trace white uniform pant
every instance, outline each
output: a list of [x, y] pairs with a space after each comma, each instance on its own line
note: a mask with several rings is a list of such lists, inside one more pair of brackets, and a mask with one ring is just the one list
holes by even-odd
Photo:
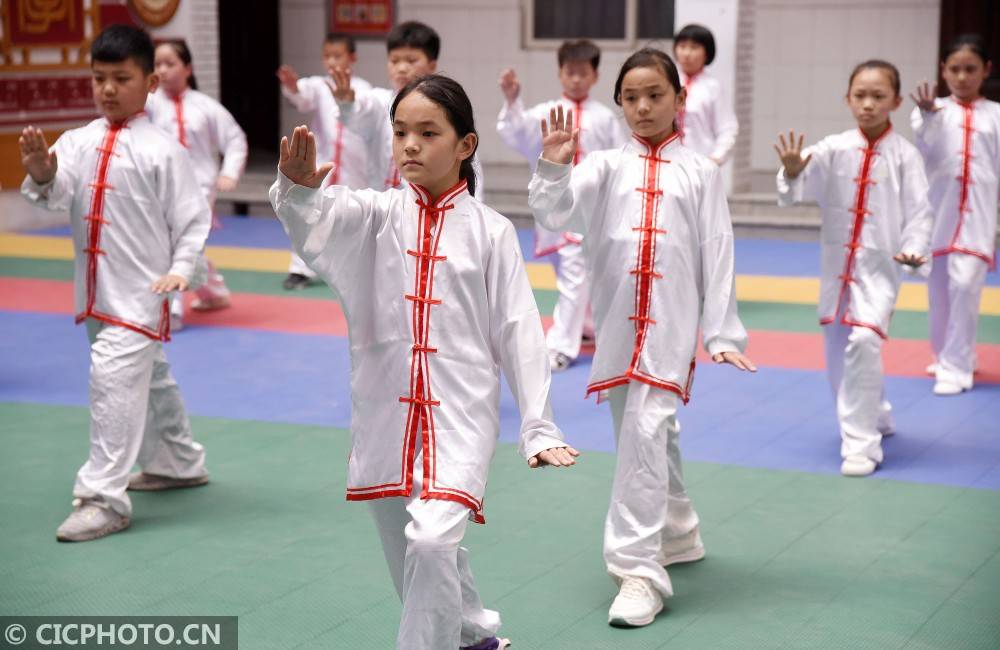
[[867, 327], [844, 325], [839, 318], [835, 321], [823, 327], [827, 373], [835, 401], [842, 441], [840, 454], [845, 458], [851, 455], [865, 456], [879, 463], [884, 459], [881, 445], [882, 433], [891, 429], [891, 404], [885, 399], [882, 354], [883, 340], [875, 331]]
[[[230, 291], [226, 285], [223, 277], [218, 271], [212, 262], [202, 253], [196, 262], [195, 271], [189, 286], [189, 290], [194, 290], [197, 297], [203, 301], [209, 301], [230, 297]], [[170, 300], [170, 311], [173, 316], [183, 318], [184, 313], [183, 294], [175, 291]]]
[[[584, 252], [581, 245], [569, 243], [563, 246], [558, 250], [559, 258], [557, 273], [558, 299], [553, 312], [553, 321], [546, 337], [547, 346], [550, 351], [564, 354], [571, 359], [575, 359], [579, 356], [582, 335], [584, 331], [589, 311], [590, 284], [586, 269]], [[593, 324], [588, 328], [593, 332]]]
[[418, 454], [413, 473], [413, 488], [410, 497], [393, 497], [373, 500], [369, 503], [381, 540], [388, 567], [403, 606], [396, 647], [401, 650], [425, 650], [457, 649], [495, 636], [501, 625], [499, 613], [483, 608], [470, 567], [467, 548], [459, 546], [469, 520], [470, 509], [456, 502], [434, 499], [420, 500], [422, 484], [422, 462]]
[[317, 278], [317, 274], [294, 252], [292, 252], [289, 268], [289, 274], [299, 274], [311, 279]]
[[102, 500], [117, 512], [126, 516], [131, 515], [131, 502], [126, 492], [129, 473], [137, 462], [147, 473], [178, 478], [194, 478], [206, 475], [204, 448], [193, 440], [190, 427], [177, 384], [172, 375], [161, 343], [129, 329], [87, 319], [87, 330], [91, 345], [90, 392], [90, 449], [88, 459], [78, 472], [73, 492], [74, 498]]
[[930, 314], [930, 335], [932, 348], [937, 364], [936, 379], [957, 384], [967, 389], [972, 387], [976, 358], [976, 343], [980, 301], [988, 265], [981, 259], [968, 254], [953, 253], [934, 259], [928, 283]]
[[678, 395], [634, 381], [626, 385], [612, 388], [609, 395], [617, 446], [617, 458], [610, 505], [606, 518], [604, 538], [604, 557], [608, 573], [619, 584], [624, 577], [648, 578], [664, 597], [672, 596], [672, 586], [666, 571], [657, 560], [663, 542], [687, 536], [698, 526], [699, 520], [684, 487], [679, 441], [680, 428], [676, 416]]

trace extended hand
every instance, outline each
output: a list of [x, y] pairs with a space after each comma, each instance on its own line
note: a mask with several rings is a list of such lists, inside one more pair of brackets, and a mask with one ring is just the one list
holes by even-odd
[[283, 86], [292, 93], [297, 93], [298, 91], [297, 83], [299, 79], [299, 76], [295, 70], [290, 65], [281, 65], [277, 71], [276, 74]]
[[921, 111], [926, 112], [936, 112], [940, 110], [940, 107], [936, 107], [934, 101], [934, 94], [929, 82], [926, 81], [917, 87], [916, 94], [910, 93], [910, 97], [916, 104]]
[[743, 371], [757, 372], [757, 368], [749, 358], [741, 353], [736, 351], [728, 351], [713, 355], [713, 360], [717, 363], [726, 363], [734, 366]]
[[794, 130], [789, 130], [789, 140], [786, 142], [784, 134], [779, 134], [780, 147], [775, 143], [774, 149], [778, 155], [784, 167], [786, 178], [792, 179], [798, 176], [805, 168], [811, 159], [811, 154], [804, 159], [801, 155], [804, 139], [804, 135], [800, 135], [796, 141]]
[[350, 69], [345, 67], [336, 67], [329, 70], [330, 74], [334, 81], [334, 86], [331, 87], [331, 91], [336, 101], [342, 103], [352, 103], [355, 99], [355, 92], [351, 86], [352, 73]]
[[549, 465], [558, 467], [565, 466], [570, 466], [575, 464], [575, 458], [581, 454], [575, 448], [568, 446], [551, 448], [543, 451], [528, 459], [528, 463], [531, 468], [536, 468], [540, 466]]
[[54, 151], [50, 152], [43, 133], [40, 129], [29, 126], [23, 130], [18, 142], [20, 150], [22, 165], [35, 182], [43, 185], [49, 182], [55, 177], [57, 169], [57, 159]]
[[230, 177], [220, 175], [217, 179], [216, 187], [219, 192], [229, 192], [233, 190], [237, 187], [238, 181]]
[[897, 262], [914, 268], [918, 268], [926, 262], [926, 258], [915, 254], [899, 253], [892, 258]]
[[506, 68], [501, 74], [499, 81], [499, 85], [508, 103], [512, 103], [518, 98], [520, 91], [520, 85], [515, 72], [512, 68]]
[[287, 137], [283, 137], [280, 144], [279, 170], [296, 184], [315, 189], [320, 187], [324, 179], [334, 166], [332, 162], [325, 163], [317, 170], [316, 165], [316, 147], [315, 136], [304, 125], [294, 128], [291, 143]]
[[549, 121], [541, 119], [542, 142], [543, 148], [542, 157], [548, 161], [560, 164], [568, 164], [572, 162], [577, 150], [580, 131], [573, 128], [573, 111], [569, 110], [565, 116], [563, 107], [561, 104], [556, 108], [551, 109]]
[[150, 290], [157, 294], [162, 294], [177, 291], [185, 291], [188, 287], [188, 281], [184, 278], [177, 275], [168, 274], [163, 276], [154, 282]]

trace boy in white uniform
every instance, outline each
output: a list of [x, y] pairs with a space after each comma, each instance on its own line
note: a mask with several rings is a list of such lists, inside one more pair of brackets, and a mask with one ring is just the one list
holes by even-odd
[[75, 251], [75, 286], [76, 322], [86, 322], [91, 345], [89, 459], [78, 472], [74, 492], [74, 511], [56, 531], [59, 541], [87, 541], [122, 530], [130, 524], [129, 472], [137, 460], [144, 472], [130, 477], [147, 490], [207, 484], [203, 447], [193, 441], [187, 415], [161, 345], [169, 339], [169, 294], [188, 288], [210, 227], [210, 210], [194, 176], [189, 155], [176, 141], [153, 124], [143, 111], [148, 93], [156, 88], [152, 43], [146, 33], [126, 25], [109, 26], [94, 40], [91, 50], [94, 98], [104, 117], [82, 127], [62, 134], [50, 151], [39, 128], [26, 127], [19, 141], [23, 164], [28, 173], [21, 191], [31, 202], [52, 210], [69, 210]]
[[[618, 115], [602, 103], [589, 97], [590, 90], [597, 81], [601, 50], [589, 40], [565, 41], [558, 51], [559, 80], [563, 91], [562, 97], [526, 109], [520, 97], [520, 85], [513, 69], [507, 69], [501, 74], [500, 85], [506, 100], [498, 116], [497, 131], [504, 143], [526, 158], [534, 171], [543, 146], [538, 124], [548, 117], [551, 109], [561, 104], [566, 111], [572, 110], [581, 135], [574, 165], [591, 152], [618, 148], [626, 141], [626, 135]], [[553, 313], [553, 323], [546, 336], [552, 370], [556, 372], [567, 369], [579, 354], [590, 302], [590, 293], [582, 247], [582, 237], [578, 232], [552, 233], [537, 225], [535, 255], [539, 257], [558, 252], [557, 282], [558, 300]]]
[[[282, 65], [277, 72], [283, 96], [300, 112], [310, 116], [310, 129], [316, 136], [318, 160], [333, 162], [335, 167], [328, 184], [342, 184], [357, 190], [367, 187], [367, 156], [365, 141], [341, 123], [337, 104], [332, 94], [333, 85], [332, 72], [336, 67], [350, 67], [357, 63], [356, 43], [350, 35], [331, 33], [325, 37], [322, 50], [323, 64], [328, 74], [301, 78], [290, 65]], [[282, 285], [287, 290], [303, 289], [316, 279], [316, 275], [293, 250], [288, 275]], [[372, 86], [359, 76], [352, 80], [357, 90], [369, 90]]]

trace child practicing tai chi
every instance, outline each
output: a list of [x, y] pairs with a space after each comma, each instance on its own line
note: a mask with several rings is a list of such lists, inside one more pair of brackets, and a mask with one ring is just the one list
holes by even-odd
[[489, 650], [506, 647], [507, 641], [496, 638], [500, 616], [482, 606], [469, 566], [468, 553], [460, 544], [469, 518], [483, 524], [483, 502], [489, 466], [499, 433], [499, 375], [502, 367], [522, 416], [519, 450], [530, 466], [571, 466], [579, 452], [567, 446], [553, 422], [548, 397], [550, 377], [541, 324], [512, 224], [469, 194], [476, 180], [470, 162], [477, 146], [472, 107], [462, 87], [447, 77], [432, 75], [408, 83], [395, 98], [386, 118], [393, 124], [393, 155], [408, 185], [400, 189], [355, 191], [339, 185], [321, 189], [332, 164], [316, 167], [316, 138], [302, 126], [281, 143], [278, 181], [270, 189], [270, 199], [300, 256], [339, 294], [348, 320], [352, 360], [352, 450], [348, 464], [347, 500], [369, 500], [389, 569], [403, 605], [397, 648], [414, 649], [470, 648]]
[[674, 120], [685, 101], [675, 64], [664, 52], [646, 47], [627, 58], [615, 82], [614, 99], [622, 108], [633, 138], [618, 150], [595, 152], [573, 167], [581, 133], [561, 106], [551, 109], [548, 124], [542, 120], [543, 153], [529, 187], [529, 202], [537, 223], [551, 230], [582, 232], [591, 284], [597, 343], [588, 392], [608, 393], [617, 443], [617, 462], [604, 535], [604, 558], [609, 574], [621, 587], [609, 611], [610, 625], [641, 626], [652, 622], [673, 590], [664, 566], [704, 558], [698, 518], [684, 489], [679, 446], [678, 401], [689, 401], [700, 329], [706, 349], [716, 363], [729, 363], [741, 370], [757, 370], [742, 352], [748, 338], [737, 314], [734, 274], [734, 246], [730, 217], [718, 166], [680, 143]]
[[[210, 207], [214, 208], [216, 191], [231, 191], [235, 188], [245, 168], [248, 153], [246, 136], [227, 109], [211, 97], [198, 91], [193, 69], [190, 50], [184, 40], [170, 40], [157, 45], [155, 52], [155, 69], [159, 82], [157, 90], [148, 97], [146, 109], [154, 124], [166, 131], [188, 150], [196, 177]], [[210, 311], [230, 306], [230, 293], [223, 278], [206, 258], [204, 262], [207, 268], [208, 280], [196, 290], [197, 299], [191, 307], [198, 311]], [[176, 332], [183, 324], [183, 303], [181, 293], [176, 293], [171, 302], [172, 330]], [[221, 169], [219, 160], [220, 152], [222, 156]]]
[[934, 394], [953, 395], [972, 388], [976, 359], [975, 350], [980, 301], [987, 271], [995, 266], [996, 219], [1000, 189], [1000, 105], [981, 96], [982, 85], [991, 74], [991, 59], [979, 35], [962, 35], [946, 52], [940, 69], [951, 96], [935, 99], [929, 84], [925, 83], [913, 98], [917, 105], [911, 118], [918, 148], [922, 154], [930, 186], [929, 198], [934, 214], [931, 247], [933, 258], [929, 281], [930, 317], [930, 336], [935, 362], [929, 369], [935, 376]]
[[[301, 78], [290, 65], [282, 65], [277, 71], [282, 94], [300, 112], [310, 116], [309, 128], [316, 136], [318, 161], [334, 163], [333, 171], [327, 182], [357, 189], [368, 187], [366, 145], [362, 138], [341, 124], [338, 107], [333, 95], [333, 70], [339, 67], [349, 68], [357, 63], [356, 44], [353, 36], [331, 32], [325, 38], [322, 49], [323, 65], [328, 74]], [[286, 290], [303, 289], [316, 279], [316, 274], [293, 251], [287, 278], [282, 283]], [[370, 90], [371, 84], [359, 77], [354, 77], [351, 82], [358, 91]], [[383, 187], [381, 183], [374, 187]]]
[[892, 434], [891, 406], [885, 398], [881, 352], [901, 282], [900, 264], [918, 268], [926, 260], [931, 223], [927, 183], [920, 157], [915, 147], [892, 129], [889, 114], [901, 105], [899, 74], [895, 66], [879, 59], [860, 63], [851, 74], [846, 101], [859, 127], [828, 137], [802, 151], [803, 138], [791, 132], [774, 147], [784, 165], [777, 175], [778, 201], [781, 206], [808, 199], [818, 202], [821, 212], [821, 273], [818, 312], [824, 333], [827, 373], [834, 395], [841, 434], [842, 475], [859, 476], [870, 475], [883, 460], [882, 436]]
[[708, 157], [721, 167], [730, 157], [738, 135], [739, 127], [730, 99], [723, 94], [721, 84], [704, 70], [713, 62], [716, 52], [714, 37], [710, 30], [701, 25], [691, 24], [682, 28], [674, 38], [674, 55], [680, 68], [680, 78], [686, 92], [685, 106], [678, 112], [677, 120], [682, 142], [685, 146]]
[[[203, 447], [194, 441], [181, 397], [161, 344], [170, 339], [168, 294], [188, 288], [210, 227], [211, 214], [188, 155], [178, 142], [153, 124], [143, 111], [148, 93], [155, 89], [154, 48], [147, 34], [130, 26], [112, 25], [99, 34], [91, 45], [93, 95], [102, 117], [85, 126], [65, 132], [49, 150], [41, 130], [28, 126], [18, 140], [26, 174], [21, 193], [31, 202], [49, 209], [69, 211], [75, 254], [75, 288], [76, 322], [85, 322], [91, 346], [90, 389], [90, 453], [75, 479], [73, 512], [57, 530], [59, 541], [83, 541], [99, 538], [130, 526], [131, 503], [125, 488], [156, 490], [207, 484]], [[128, 475], [137, 461], [144, 472]]]
[[[526, 110], [520, 97], [520, 84], [513, 69], [507, 69], [501, 74], [500, 87], [506, 100], [498, 118], [497, 131], [504, 143], [528, 159], [533, 171], [542, 150], [542, 140], [538, 128], [539, 120], [548, 117], [551, 108], [562, 105], [566, 111], [572, 110], [581, 136], [573, 164], [577, 163], [589, 152], [617, 148], [625, 142], [626, 136], [617, 115], [603, 104], [589, 97], [590, 90], [597, 81], [600, 50], [590, 40], [564, 41], [557, 54], [559, 79], [563, 93], [561, 98], [539, 104]], [[590, 294], [580, 233], [553, 233], [536, 226], [535, 256], [545, 256], [558, 251], [557, 279], [558, 299], [553, 314], [553, 323], [546, 336], [552, 370], [556, 372], [567, 369], [578, 356], [589, 310]]]

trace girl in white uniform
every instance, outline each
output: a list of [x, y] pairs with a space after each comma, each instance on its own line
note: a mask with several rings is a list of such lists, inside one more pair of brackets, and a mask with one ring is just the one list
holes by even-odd
[[[245, 168], [248, 152], [246, 136], [229, 111], [216, 100], [197, 90], [197, 83], [193, 74], [191, 53], [183, 40], [173, 40], [159, 44], [156, 49], [155, 69], [159, 78], [159, 85], [155, 93], [150, 94], [146, 109], [155, 124], [169, 133], [188, 150], [195, 175], [208, 203], [214, 209], [216, 191], [230, 191], [235, 188]], [[222, 277], [207, 259], [208, 278], [204, 284], [196, 289], [197, 298], [191, 307], [196, 310], [206, 311], [229, 307], [230, 293]], [[171, 309], [175, 330], [182, 324], [183, 302], [179, 293], [172, 298]]]
[[[327, 180], [328, 184], [343, 185], [355, 189], [369, 187], [367, 179], [367, 152], [364, 140], [340, 122], [337, 104], [332, 95], [333, 84], [332, 70], [339, 66], [352, 66], [357, 63], [356, 45], [352, 36], [332, 32], [325, 38], [322, 48], [323, 65], [328, 74], [301, 78], [290, 65], [282, 65], [277, 72], [283, 96], [300, 112], [309, 116], [309, 125], [316, 138], [318, 160], [333, 163], [333, 171]], [[316, 274], [293, 251], [288, 276], [282, 284], [286, 290], [303, 289], [316, 278]], [[372, 86], [359, 76], [352, 80], [357, 90], [369, 90]]]
[[523, 416], [519, 449], [530, 465], [572, 465], [576, 454], [553, 423], [548, 397], [549, 371], [541, 324], [512, 224], [469, 194], [476, 179], [469, 162], [477, 146], [470, 102], [459, 84], [435, 74], [407, 84], [391, 107], [395, 159], [408, 186], [381, 192], [336, 186], [320, 189], [331, 164], [316, 169], [314, 136], [301, 127], [281, 146], [280, 174], [270, 193], [271, 200], [297, 251], [339, 294], [348, 320], [352, 363], [352, 452], [349, 461], [347, 499], [370, 500], [389, 569], [404, 605], [397, 646], [408, 649], [473, 647], [488, 650], [506, 646], [495, 636], [501, 622], [497, 613], [483, 608], [469, 568], [467, 551], [459, 546], [469, 519], [482, 523], [488, 469], [499, 431], [499, 374], [502, 367]]
[[[533, 172], [542, 149], [539, 122], [548, 117], [551, 109], [562, 104], [564, 111], [572, 110], [581, 133], [580, 142], [574, 161], [575, 165], [590, 152], [618, 148], [623, 144], [626, 138], [620, 119], [611, 109], [588, 95], [597, 80], [600, 51], [590, 40], [566, 41], [558, 50], [559, 78], [563, 91], [562, 97], [526, 109], [520, 97], [520, 84], [513, 69], [507, 69], [501, 74], [500, 85], [506, 100], [498, 116], [497, 131], [504, 143], [528, 159]], [[553, 322], [546, 336], [552, 371], [561, 371], [569, 367], [579, 354], [588, 316], [590, 291], [580, 233], [569, 232], [554, 233], [537, 226], [535, 255], [539, 257], [558, 252], [557, 279], [558, 299], [553, 314]]]
[[543, 126], [543, 153], [529, 187], [529, 204], [538, 223], [552, 231], [581, 231], [591, 280], [597, 344], [588, 392], [609, 393], [618, 451], [612, 495], [605, 526], [604, 556], [608, 572], [621, 587], [608, 615], [611, 625], [637, 626], [651, 623], [673, 590], [664, 566], [705, 556], [695, 512], [683, 486], [676, 414], [679, 401], [688, 401], [692, 386], [699, 329], [712, 359], [746, 370], [756, 370], [742, 353], [748, 337], [737, 315], [733, 267], [734, 253], [731, 223], [718, 165], [680, 144], [673, 118], [685, 99], [676, 68], [665, 52], [644, 48], [627, 59], [615, 85], [615, 96], [633, 133], [632, 139], [616, 151], [593, 152], [577, 166], [572, 165], [580, 133], [557, 107]]
[[680, 78], [686, 92], [685, 106], [678, 114], [677, 120], [682, 142], [685, 146], [708, 157], [720, 166], [730, 159], [740, 129], [733, 109], [731, 99], [725, 95], [718, 80], [709, 75], [704, 69], [715, 59], [715, 42], [711, 31], [701, 25], [691, 24], [681, 29], [674, 38], [674, 54], [680, 68]]
[[929, 282], [931, 344], [936, 360], [930, 369], [937, 376], [933, 391], [939, 395], [953, 395], [972, 388], [976, 357], [975, 350], [980, 301], [987, 271], [995, 268], [995, 247], [998, 201], [1000, 193], [1000, 105], [981, 96], [982, 84], [991, 74], [991, 61], [980, 36], [966, 35], [958, 38], [946, 54], [940, 67], [951, 96], [935, 99], [926, 82], [914, 98], [918, 105], [911, 117], [917, 146], [923, 157], [930, 185], [930, 201], [935, 214], [931, 246], [933, 259]]
[[822, 213], [819, 318], [823, 327], [828, 376], [835, 399], [841, 434], [842, 474], [852, 476], [870, 475], [883, 460], [881, 437], [892, 433], [891, 408], [884, 396], [881, 348], [886, 339], [901, 280], [901, 265], [920, 266], [927, 257], [931, 222], [927, 182], [917, 149], [893, 130], [888, 116], [900, 105], [898, 70], [890, 63], [874, 60], [859, 64], [852, 73], [846, 99], [859, 127], [833, 135], [802, 151], [803, 137], [790, 132], [788, 142], [783, 135], [776, 150], [784, 165], [776, 177], [780, 206], [807, 199], [817, 201]]

